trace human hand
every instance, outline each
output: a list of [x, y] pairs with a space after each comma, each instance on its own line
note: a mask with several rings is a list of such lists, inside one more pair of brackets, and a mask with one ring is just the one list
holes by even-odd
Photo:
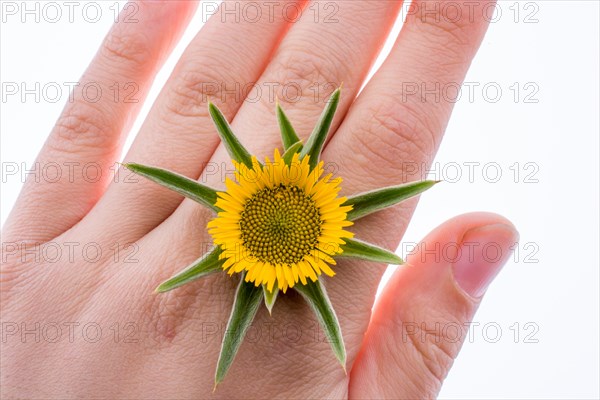
[[[27, 182], [3, 232], [2, 311], [3, 324], [2, 387], [8, 397], [198, 398], [211, 396], [215, 364], [236, 281], [220, 274], [158, 296], [152, 289], [203, 252], [211, 241], [204, 228], [211, 215], [198, 205], [149, 182], [110, 181], [109, 173], [139, 103], [87, 102], [80, 100], [68, 105], [37, 159], [41, 163], [73, 163], [75, 169], [96, 162], [104, 173], [101, 180], [69, 182], [67, 173], [60, 182]], [[431, 163], [449, 117], [453, 103], [444, 101], [421, 101], [421, 95], [408, 95], [406, 83], [427, 84], [461, 82], [486, 28], [481, 5], [464, 4], [463, 17], [452, 23], [447, 16], [420, 13], [424, 3], [418, 1], [387, 61], [356, 99], [369, 68], [398, 13], [400, 2], [339, 2], [335, 23], [314, 22], [314, 15], [306, 13], [292, 24], [276, 11], [274, 20], [257, 21], [212, 18], [191, 43], [153, 107], [125, 160], [155, 165], [222, 187], [222, 172], [229, 159], [214, 130], [206, 106], [207, 96], [222, 109], [245, 145], [257, 156], [269, 155], [279, 142], [272, 96], [267, 95], [269, 85], [293, 83], [298, 95], [278, 91], [279, 97], [299, 134], [306, 138], [331, 91], [343, 80], [344, 92], [323, 159], [337, 168], [348, 194], [415, 179], [403, 167]], [[471, 318], [489, 282], [507, 258], [517, 233], [508, 221], [492, 214], [471, 214], [451, 220], [433, 232], [395, 274], [370, 315], [384, 266], [352, 261], [338, 264], [335, 277], [325, 282], [341, 323], [348, 353], [347, 376], [337, 364], [305, 304], [293, 294], [281, 296], [271, 318], [261, 310], [254, 323], [258, 335], [243, 345], [229, 374], [213, 396], [228, 398], [306, 397], [415, 398], [435, 396], [461, 344], [435, 332], [423, 335], [421, 325], [456, 324], [462, 326]], [[153, 76], [186, 25], [195, 7], [193, 2], [139, 3], [138, 24], [116, 24], [82, 80], [108, 87], [115, 82], [138, 82], [141, 94], [147, 91]], [[417, 203], [413, 201], [368, 217], [352, 228], [358, 236], [391, 249], [396, 248]], [[37, 323], [75, 330], [74, 340], [47, 341], [48, 329], [39, 331], [42, 340], [23, 332]], [[104, 250], [101, 258], [90, 264], [89, 255], [76, 251], [73, 258], [65, 259], [71, 243], [94, 243]], [[472, 256], [427, 251], [439, 243], [440, 250], [456, 244], [476, 243]], [[257, 102], [224, 91], [235, 88], [239, 94], [248, 82], [263, 90]], [[480, 252], [486, 243], [498, 244], [503, 256], [491, 263]], [[57, 248], [64, 249], [58, 263], [50, 261]], [[90, 340], [98, 326], [104, 334], [100, 341]]]

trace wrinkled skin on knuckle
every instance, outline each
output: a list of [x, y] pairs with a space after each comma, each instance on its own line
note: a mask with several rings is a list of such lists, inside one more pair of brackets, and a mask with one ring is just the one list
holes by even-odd
[[137, 71], [147, 69], [151, 62], [154, 56], [151, 45], [144, 36], [134, 33], [120, 32], [110, 32], [100, 48], [100, 54], [104, 56], [106, 60], [111, 63], [111, 67], [122, 68], [124, 71], [133, 70]]
[[353, 134], [359, 143], [358, 162], [363, 168], [371, 173], [387, 178], [391, 181], [398, 182], [398, 176], [404, 176], [402, 169], [409, 163], [419, 163], [426, 162], [431, 159], [437, 146], [434, 129], [429, 122], [428, 118], [408, 104], [399, 105], [385, 102], [366, 109], [363, 120], [368, 122], [367, 128]]
[[62, 153], [85, 154], [88, 150], [97, 156], [99, 150], [111, 154], [115, 151], [118, 145], [114, 140], [115, 133], [107, 115], [97, 105], [85, 101], [76, 103], [70, 104], [57, 121], [54, 129], [49, 139], [48, 144], [51, 148]]
[[[224, 114], [228, 115], [228, 104], [231, 96], [237, 102], [243, 100], [240, 85], [233, 76], [229, 76], [222, 66], [213, 65], [208, 59], [201, 63], [186, 60], [177, 67], [167, 98], [163, 117], [175, 123], [183, 124], [181, 118], [208, 118], [209, 114], [207, 104], [209, 100], [219, 102], [219, 107]], [[235, 91], [235, 95], [225, 92], [230, 90]]]
[[305, 50], [289, 47], [279, 53], [272, 66], [274, 73], [273, 83], [282, 85], [279, 89], [279, 100], [283, 107], [296, 107], [302, 103], [310, 103], [311, 109], [325, 104], [320, 104], [339, 84], [340, 76], [345, 76], [343, 72], [343, 65], [336, 61], [339, 57], [331, 53], [325, 56], [309, 53]]
[[452, 49], [448, 52], [454, 55], [452, 57], [466, 58], [465, 49], [465, 45], [469, 43], [466, 30], [461, 24], [428, 21], [428, 23], [416, 24], [416, 28], [424, 38], [427, 38], [428, 47], [433, 47], [436, 49]]
[[[446, 54], [453, 59], [448, 62], [453, 63], [459, 62], [465, 65], [469, 65], [472, 55], [474, 37], [479, 37], [483, 35], [487, 25], [483, 20], [485, 15], [492, 16], [491, 9], [484, 10], [481, 6], [486, 3], [472, 3], [473, 8], [469, 9], [468, 2], [464, 3], [464, 7], [454, 8], [442, 2], [419, 2], [420, 6], [429, 10], [435, 5], [439, 7], [438, 13], [421, 10], [413, 10], [414, 14], [406, 25], [408, 29], [414, 29], [417, 35], [423, 39], [421, 44], [435, 50], [446, 49], [441, 54]], [[452, 4], [460, 6], [461, 2]]]
[[[446, 306], [441, 309], [431, 309], [409, 312], [403, 318], [403, 324], [398, 330], [408, 358], [415, 361], [410, 363], [415, 369], [410, 376], [415, 377], [414, 384], [423, 393], [429, 393], [433, 398], [438, 393], [444, 380], [460, 350], [464, 338], [467, 334], [468, 328], [463, 321], [468, 321], [474, 311], [473, 304], [456, 291], [454, 298], [446, 299]], [[435, 300], [431, 301], [436, 304], [445, 304]]]
[[[378, 394], [373, 397], [378, 398], [390, 398], [391, 394], [387, 388], [397, 388], [399, 378], [402, 382], [403, 398], [414, 399], [424, 398], [424, 393], [430, 392], [423, 384], [421, 380], [412, 378], [421, 376], [422, 372], [420, 368], [412, 363], [407, 363], [398, 347], [401, 342], [397, 340], [377, 340], [376, 355], [384, 355], [389, 358], [384, 367], [377, 362], [373, 363], [376, 371], [372, 373], [376, 378], [371, 387]], [[398, 368], [389, 368], [390, 365], [396, 366]], [[397, 371], [399, 367], [402, 371]]]
[[434, 329], [430, 330], [417, 323], [416, 325], [417, 329], [417, 333], [407, 333], [406, 335], [409, 339], [408, 343], [412, 351], [412, 357], [419, 362], [422, 369], [422, 373], [430, 376], [436, 390], [438, 390], [454, 360], [456, 351], [452, 349], [453, 345], [449, 343], [447, 338]]

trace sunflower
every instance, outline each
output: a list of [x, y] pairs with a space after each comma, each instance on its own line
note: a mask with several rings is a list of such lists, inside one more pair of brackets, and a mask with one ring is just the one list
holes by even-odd
[[320, 156], [340, 98], [340, 88], [333, 92], [313, 131], [305, 143], [300, 140], [282, 108], [277, 103], [276, 112], [282, 136], [283, 155], [275, 148], [272, 162], [267, 156], [263, 163], [249, 153], [236, 137], [224, 116], [214, 104], [209, 103], [209, 112], [235, 167], [235, 180], [225, 179], [226, 191], [218, 191], [189, 178], [161, 168], [132, 163], [124, 164], [129, 170], [189, 198], [214, 211], [216, 216], [206, 225], [214, 243], [213, 248], [182, 271], [158, 286], [157, 292], [166, 292], [213, 273], [225, 270], [229, 276], [241, 275], [216, 368], [215, 386], [224, 378], [262, 301], [271, 314], [280, 289], [285, 294], [289, 288], [298, 291], [311, 307], [327, 337], [336, 357], [345, 369], [346, 354], [339, 323], [322, 281], [324, 275], [331, 277], [335, 276], [336, 258], [349, 257], [389, 264], [399, 264], [403, 261], [394, 253], [372, 244], [353, 238], [353, 233], [346, 230], [356, 220], [421, 193], [433, 186], [436, 181], [423, 181], [388, 187], [347, 197], [338, 196], [342, 179], [325, 173]]

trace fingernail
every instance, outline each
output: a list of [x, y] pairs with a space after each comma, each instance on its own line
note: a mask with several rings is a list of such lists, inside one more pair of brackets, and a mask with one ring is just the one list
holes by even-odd
[[490, 284], [512, 254], [514, 246], [518, 241], [519, 235], [513, 226], [506, 224], [498, 223], [474, 228], [466, 232], [461, 243], [459, 256], [453, 265], [454, 278], [460, 287], [469, 295], [477, 298], [482, 296]]

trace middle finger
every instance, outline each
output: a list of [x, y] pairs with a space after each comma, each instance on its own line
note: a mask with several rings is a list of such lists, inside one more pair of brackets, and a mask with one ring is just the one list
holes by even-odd
[[[333, 133], [363, 82], [394, 22], [401, 5], [401, 1], [363, 2], [348, 1], [335, 3], [335, 20], [316, 21], [312, 13], [305, 12], [284, 39], [273, 59], [257, 83], [261, 88], [276, 87], [281, 88], [279, 98], [300, 138], [304, 139], [309, 135], [325, 104], [326, 99], [340, 82], [344, 81], [344, 92], [331, 128]], [[281, 139], [275, 115], [274, 98], [264, 94], [257, 103], [245, 102], [236, 115], [232, 123], [232, 129], [251, 153], [261, 157], [272, 154], [274, 148], [280, 148]], [[179, 208], [166, 222], [167, 229], [183, 242], [191, 246], [184, 246], [190, 250], [189, 261], [198, 256], [198, 252], [190, 241], [198, 238], [196, 231], [206, 218], [205, 210], [194, 202], [186, 199]], [[220, 144], [211, 160], [216, 166], [225, 165], [230, 159], [224, 147]], [[222, 186], [223, 172], [208, 176], [204, 174], [202, 181], [214, 186]], [[323, 3], [314, 3], [323, 7]]]

